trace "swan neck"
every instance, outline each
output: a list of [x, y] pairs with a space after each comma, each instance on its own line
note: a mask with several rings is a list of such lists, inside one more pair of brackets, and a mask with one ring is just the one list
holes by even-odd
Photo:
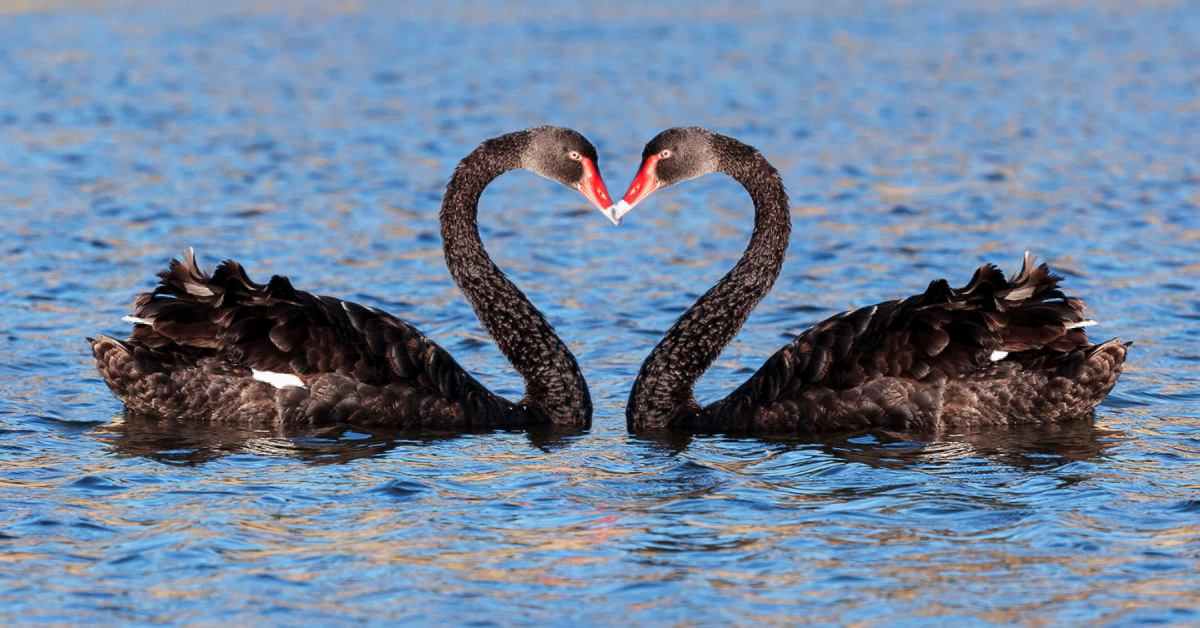
[[777, 171], [755, 149], [738, 144], [745, 149], [721, 155], [719, 170], [741, 183], [752, 199], [755, 210], [754, 229], [747, 248], [735, 266], [699, 299], [669, 330], [644, 363], [632, 390], [627, 408], [627, 418], [630, 430], [665, 428], [688, 414], [701, 411], [694, 397], [694, 385], [739, 331], [759, 302], [769, 293], [781, 271], [790, 235], [791, 226], [788, 196]]
[[520, 137], [505, 136], [485, 143], [461, 161], [448, 183], [440, 215], [444, 255], [453, 280], [471, 304], [478, 318], [501, 352], [525, 382], [525, 397], [517, 404], [534, 408], [554, 424], [585, 426], [590, 422], [592, 407], [589, 393], [581, 371], [569, 349], [556, 334], [547, 319], [496, 265], [485, 250], [479, 231], [477, 217], [478, 204], [484, 189], [498, 176], [520, 166]]

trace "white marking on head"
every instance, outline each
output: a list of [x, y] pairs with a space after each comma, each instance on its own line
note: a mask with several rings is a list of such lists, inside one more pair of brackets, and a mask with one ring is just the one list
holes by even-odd
[[252, 369], [253, 379], [267, 383], [277, 388], [288, 387], [288, 386], [306, 388], [304, 383], [297, 375], [265, 371], [260, 371]]
[[990, 356], [990, 361], [999, 361], [1003, 359], [1008, 355], [1008, 351], [1001, 351], [997, 350], [992, 352]]
[[1079, 328], [1086, 327], [1098, 324], [1096, 320], [1086, 319], [1079, 322], [1067, 324], [1064, 328], [1068, 330]]
[[131, 315], [122, 317], [121, 321], [137, 324], [152, 325], [154, 321], [150, 319], [139, 318]]

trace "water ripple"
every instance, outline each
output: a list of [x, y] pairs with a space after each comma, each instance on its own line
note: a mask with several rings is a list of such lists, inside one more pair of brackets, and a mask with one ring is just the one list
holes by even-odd
[[[540, 2], [389, 7], [372, 3], [0, 5], [0, 325], [0, 625], [797, 625], [1199, 625], [1200, 369], [1196, 249], [1200, 236], [1200, 96], [1195, 78], [1200, 10], [1192, 3], [987, 4], [687, 3], [668, 0], [637, 8]], [[414, 322], [493, 388], [515, 397], [521, 389], [443, 266], [436, 208], [452, 165], [483, 138], [541, 122], [574, 126], [596, 141], [611, 192], [627, 182], [645, 140], [667, 125], [706, 124], [758, 146], [780, 169], [792, 197], [795, 233], [781, 281], [696, 390], [711, 398], [756, 370], [765, 355], [809, 325], [841, 310], [919, 291], [935, 276], [961, 283], [983, 261], [1014, 269], [1026, 249], [1043, 255], [1103, 322], [1096, 333], [1136, 340], [1127, 373], [1091, 423], [957, 433], [873, 432], [771, 439], [626, 434], [622, 407], [638, 365], [671, 322], [736, 260], [752, 228], [746, 195], [726, 177], [709, 177], [657, 196], [615, 230], [573, 196], [526, 173], [502, 177], [483, 197], [480, 228], [497, 261], [540, 306], [578, 355], [596, 400], [592, 430], [458, 434], [200, 424], [127, 416], [95, 375], [83, 336], [123, 333], [130, 300], [175, 253], [194, 246], [205, 264], [236, 257], [259, 279], [284, 271], [305, 288], [385, 308]]]

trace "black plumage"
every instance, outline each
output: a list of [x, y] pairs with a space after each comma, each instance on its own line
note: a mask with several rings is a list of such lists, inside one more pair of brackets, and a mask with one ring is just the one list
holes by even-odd
[[97, 366], [104, 381], [133, 412], [169, 418], [287, 424], [353, 423], [367, 425], [461, 429], [542, 425], [587, 426], [593, 413], [590, 395], [575, 358], [544, 317], [490, 259], [481, 243], [476, 217], [478, 201], [484, 188], [501, 173], [523, 167], [583, 192], [603, 210], [609, 203], [596, 169], [596, 150], [583, 136], [569, 129], [538, 127], [486, 141], [459, 164], [447, 187], [441, 214], [444, 253], [452, 275], [504, 355], [525, 380], [526, 396], [515, 404], [491, 393], [438, 345], [408, 323], [379, 309], [296, 290], [287, 278], [275, 275], [265, 286], [252, 281], [238, 262], [225, 261], [209, 276], [188, 252], [161, 274], [158, 288], [135, 299], [135, 328], [125, 341], [102, 336], [91, 341]]
[[791, 229], [787, 195], [778, 173], [754, 148], [704, 129], [678, 128], [663, 132], [649, 143], [643, 153], [643, 167], [617, 213], [622, 215], [656, 189], [713, 172], [726, 172], [745, 186], [755, 204], [755, 223], [750, 245], [735, 267], [681, 316], [643, 363], [625, 410], [630, 430], [680, 428], [703, 432], [821, 432], [864, 428], [925, 429], [1065, 421], [1087, 417], [1113, 388], [1121, 373], [1129, 344], [1113, 340], [1097, 345], [1087, 341], [1084, 303], [1059, 291], [1060, 278], [1027, 253], [1021, 271], [1010, 280], [992, 264], [979, 268], [965, 287], [953, 290], [945, 279], [931, 282], [925, 293], [839, 314], [810, 328], [769, 358], [753, 376], [723, 399], [703, 408], [695, 399], [693, 387], [771, 288], [780, 273]]

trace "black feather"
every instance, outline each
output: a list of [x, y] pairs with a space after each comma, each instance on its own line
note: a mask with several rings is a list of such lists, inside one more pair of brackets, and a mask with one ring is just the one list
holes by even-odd
[[[642, 365], [625, 413], [631, 430], [676, 427], [697, 431], [809, 432], [878, 427], [903, 429], [1066, 421], [1088, 416], [1120, 378], [1128, 345], [1115, 340], [1098, 345], [1091, 344], [1079, 323], [1086, 320], [1083, 301], [1063, 294], [1057, 285], [1063, 279], [1027, 253], [1021, 269], [1011, 281], [994, 264], [980, 266], [962, 289], [953, 289], [944, 278], [930, 282], [925, 293], [836, 315], [804, 332], [766, 361], [754, 375], [725, 398], [701, 409], [691, 393], [695, 384], [770, 289], [781, 270], [791, 228], [788, 198], [776, 171], [755, 150], [736, 141], [701, 129], [672, 129], [650, 142], [646, 155], [670, 148], [679, 158], [671, 180], [688, 180], [715, 170], [727, 173], [744, 185], [757, 208], [752, 239], [739, 263], [679, 319]], [[686, 158], [689, 151], [710, 155], [705, 159]], [[777, 381], [781, 373], [788, 373], [788, 382]]]
[[[227, 259], [210, 275], [200, 268], [190, 250], [159, 274], [160, 284], [151, 292], [136, 297], [134, 316], [152, 323], [136, 325], [126, 342], [102, 336], [91, 342], [97, 366], [107, 385], [134, 411], [170, 418], [293, 423], [355, 422], [365, 424], [448, 428], [511, 427], [549, 423], [587, 427], [593, 414], [590, 395], [574, 357], [543, 316], [488, 258], [480, 240], [476, 219], [477, 203], [484, 188], [500, 173], [525, 165], [566, 185], [577, 185], [569, 176], [583, 176], [583, 167], [569, 157], [573, 150], [595, 160], [595, 148], [580, 135], [568, 129], [541, 127], [489, 140], [461, 162], [447, 187], [442, 209], [443, 248], [453, 276], [506, 357], [525, 380], [527, 395], [516, 404], [492, 394], [465, 370], [445, 350], [408, 323], [381, 310], [296, 290], [287, 278], [276, 275], [265, 285], [254, 282], [239, 263]], [[254, 370], [296, 376], [304, 386], [276, 386], [253, 378]]]

